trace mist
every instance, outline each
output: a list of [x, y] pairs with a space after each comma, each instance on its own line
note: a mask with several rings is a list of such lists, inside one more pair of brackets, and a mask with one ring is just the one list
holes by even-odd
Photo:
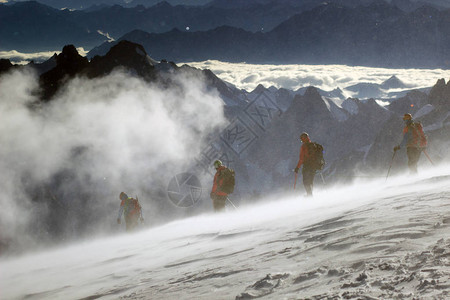
[[115, 222], [120, 202], [118, 196], [122, 190], [131, 196], [139, 195], [146, 219], [152, 224], [164, 221], [169, 216], [151, 198], [153, 187], [192, 165], [209, 134], [225, 125], [222, 102], [217, 92], [208, 90], [202, 79], [180, 74], [172, 79], [177, 88], [163, 89], [156, 83], [150, 84], [121, 71], [116, 71], [105, 77], [94, 79], [75, 78], [67, 82], [50, 103], [40, 103], [37, 98], [38, 76], [28, 69], [11, 72], [0, 77], [0, 113], [2, 120], [0, 127], [0, 166], [3, 171], [0, 176], [1, 205], [8, 208], [0, 212], [0, 235], [5, 244], [1, 246], [11, 252], [34, 249], [55, 241], [59, 243], [118, 230]]

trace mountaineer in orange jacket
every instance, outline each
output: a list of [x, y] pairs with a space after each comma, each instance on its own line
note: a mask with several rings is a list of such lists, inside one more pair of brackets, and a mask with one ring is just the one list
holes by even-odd
[[210, 198], [212, 199], [213, 203], [214, 211], [217, 212], [224, 210], [228, 194], [222, 191], [221, 188], [223, 184], [223, 178], [220, 177], [221, 171], [226, 170], [226, 165], [225, 167], [219, 159], [214, 162], [214, 166], [216, 170], [216, 173], [214, 177], [212, 191], [211, 189]]
[[308, 134], [304, 132], [300, 136], [300, 140], [302, 141], [302, 145], [300, 151], [300, 155], [298, 163], [293, 172], [298, 173], [299, 169], [303, 164], [302, 172], [303, 180], [303, 184], [306, 191], [306, 196], [312, 196], [313, 185], [314, 179], [316, 173], [316, 169], [311, 166], [312, 160], [312, 156], [310, 150], [309, 144], [312, 144]]
[[402, 147], [406, 145], [407, 154], [408, 160], [408, 166], [411, 173], [417, 173], [417, 164], [420, 158], [421, 152], [426, 148], [427, 144], [427, 139], [423, 131], [422, 126], [420, 122], [414, 122], [412, 118], [411, 114], [405, 114], [403, 117], [405, 124], [403, 131], [403, 137], [402, 141], [398, 146], [394, 147], [394, 151], [398, 150]]
[[127, 193], [121, 192], [119, 198], [121, 202], [116, 223], [121, 224], [121, 217], [123, 213], [126, 225], [126, 231], [131, 231], [135, 229], [139, 223], [139, 219], [143, 224], [144, 218], [143, 220], [142, 210], [141, 206], [137, 198], [128, 197]]

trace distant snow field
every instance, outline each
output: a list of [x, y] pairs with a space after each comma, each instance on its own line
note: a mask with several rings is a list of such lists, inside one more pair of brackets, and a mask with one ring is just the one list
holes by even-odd
[[288, 195], [218, 214], [211, 213], [174, 222], [133, 234], [98, 240], [17, 258], [4, 258], [0, 260], [0, 290], [2, 299], [249, 299], [259, 298], [274, 299], [450, 299], [450, 180], [449, 165], [439, 169], [427, 169], [417, 176], [402, 176], [367, 182], [360, 182], [348, 187], [318, 191], [313, 199]]

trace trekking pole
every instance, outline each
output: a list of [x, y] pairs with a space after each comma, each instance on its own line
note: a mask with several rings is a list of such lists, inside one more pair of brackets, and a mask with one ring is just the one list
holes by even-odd
[[425, 155], [433, 166], [434, 166], [434, 164], [430, 157], [425, 149], [423, 151]]
[[389, 175], [394, 159], [397, 150], [394, 150], [394, 151], [391, 161], [386, 177], [386, 181], [385, 179], [386, 182]]
[[324, 185], [326, 185], [322, 172], [320, 172], [320, 175], [322, 179]]
[[236, 211], [237, 209], [237, 208], [231, 200], [227, 197], [227, 199], [232, 206], [233, 206]]
[[298, 174], [299, 173], [295, 172], [295, 176], [294, 187], [294, 191], [296, 187], [296, 185]]

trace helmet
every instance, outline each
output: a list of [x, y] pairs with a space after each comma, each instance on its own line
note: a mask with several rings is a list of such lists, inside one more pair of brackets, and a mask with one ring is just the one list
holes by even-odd
[[217, 160], [214, 162], [214, 166], [216, 169], [220, 167], [221, 165], [222, 167], [222, 162], [220, 160]]
[[406, 114], [405, 115], [404, 113], [403, 120], [412, 120], [412, 115], [408, 113]]
[[121, 200], [125, 200], [129, 197], [128, 196], [126, 193], [122, 192], [121, 192], [119, 196], [119, 197]]
[[300, 135], [300, 139], [304, 137], [309, 137], [309, 135], [305, 132], [304, 132]]

